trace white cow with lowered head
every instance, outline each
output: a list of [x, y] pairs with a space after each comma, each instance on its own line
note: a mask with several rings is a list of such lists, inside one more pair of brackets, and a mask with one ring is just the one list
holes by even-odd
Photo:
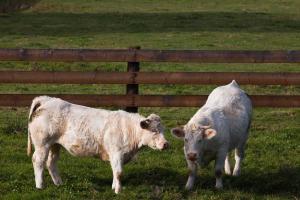
[[138, 114], [128, 113], [124, 111], [110, 111], [102, 109], [96, 109], [69, 103], [58, 98], [53, 98], [45, 96], [41, 96], [34, 99], [30, 108], [28, 130], [28, 155], [31, 155], [31, 143], [33, 143], [35, 150], [32, 159], [35, 177], [36, 187], [43, 188], [43, 172], [45, 163], [55, 185], [61, 185], [62, 181], [57, 169], [56, 163], [59, 157], [60, 148], [63, 147], [71, 154], [75, 156], [94, 156], [106, 161], [110, 161], [113, 173], [113, 179], [112, 188], [118, 194], [121, 190], [121, 184], [120, 179], [123, 172], [123, 165], [130, 161], [140, 148], [145, 145], [155, 149], [163, 150], [168, 147], [168, 143], [164, 137], [163, 132], [163, 127], [159, 116], [154, 114], [150, 115], [146, 118]]
[[222, 188], [223, 186], [221, 178], [224, 166], [225, 165], [225, 174], [231, 174], [231, 172], [228, 155], [231, 150], [235, 149], [235, 164], [232, 175], [237, 176], [240, 174], [240, 169], [241, 163], [244, 157], [244, 152], [245, 146], [248, 136], [249, 129], [251, 121], [252, 109], [252, 104], [247, 94], [239, 88], [238, 84], [233, 80], [230, 84], [214, 89], [209, 96], [204, 106], [199, 109], [186, 125], [172, 129], [172, 134], [180, 138], [184, 139], [184, 152], [190, 173], [186, 185], [186, 189], [190, 189], [193, 187], [197, 171], [197, 164], [204, 166], [208, 164], [211, 160], [215, 159], [216, 188]]

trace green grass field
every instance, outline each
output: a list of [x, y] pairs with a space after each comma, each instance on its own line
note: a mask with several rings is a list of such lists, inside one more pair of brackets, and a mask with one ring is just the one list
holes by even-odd
[[[122, 193], [116, 196], [111, 189], [112, 176], [110, 164], [93, 158], [74, 158], [64, 151], [58, 164], [64, 184], [59, 187], [54, 186], [49, 175], [45, 173], [46, 188], [42, 190], [35, 190], [33, 170], [31, 160], [26, 154], [28, 108], [0, 108], [0, 199], [295, 199], [300, 199], [300, 109], [258, 108], [254, 110], [253, 122], [246, 152], [246, 156], [240, 177], [224, 177], [224, 188], [221, 192], [214, 189], [214, 179], [213, 162], [209, 167], [198, 171], [199, 176], [194, 190], [188, 192], [183, 189], [187, 178], [187, 170], [182, 148], [184, 143], [171, 137], [169, 129], [185, 122], [196, 112], [197, 108], [140, 108], [140, 112], [145, 115], [154, 112], [162, 117], [166, 130], [166, 136], [172, 147], [163, 153], [145, 148], [140, 151], [137, 159], [125, 166]], [[239, 49], [270, 50], [282, 49], [287, 50], [300, 49], [300, 1], [296, 0], [218, 0], [203, 1], [195, 0], [162, 1], [154, 0], [41, 0], [29, 10], [13, 13], [0, 14], [0, 48], [125, 48], [138, 45], [145, 49], [190, 49], [235, 50]], [[299, 64], [203, 64], [141, 63], [141, 71], [223, 71], [300, 72]], [[126, 88], [122, 85], [90, 85], [0, 84], [0, 93], [45, 93], [49, 94], [64, 93], [91, 94], [124, 94]], [[49, 70], [62, 71], [66, 70], [89, 71], [124, 71], [127, 63], [64, 63], [30, 62], [0, 62], [0, 70]], [[185, 85], [141, 85], [140, 94], [207, 94], [217, 86]], [[250, 94], [265, 94], [300, 95], [300, 86], [241, 86]]]

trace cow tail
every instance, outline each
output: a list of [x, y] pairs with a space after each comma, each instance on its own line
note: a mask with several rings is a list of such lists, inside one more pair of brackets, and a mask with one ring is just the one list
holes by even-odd
[[28, 127], [28, 134], [27, 149], [27, 156], [29, 156], [30, 157], [32, 153], [32, 142], [30, 132]]

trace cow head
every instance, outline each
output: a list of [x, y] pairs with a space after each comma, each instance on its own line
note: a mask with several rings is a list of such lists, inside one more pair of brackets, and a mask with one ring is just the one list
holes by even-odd
[[193, 124], [189, 124], [182, 127], [173, 128], [171, 131], [174, 136], [181, 139], [184, 139], [184, 147], [186, 158], [193, 162], [198, 160], [200, 155], [201, 150], [204, 142], [211, 139], [215, 137], [217, 133], [215, 129], [210, 128], [210, 126], [206, 126]]
[[166, 149], [169, 145], [167, 141], [164, 137], [164, 129], [161, 123], [160, 117], [159, 116], [155, 114], [151, 114], [145, 119], [140, 122], [140, 127], [144, 130], [143, 143], [154, 149], [157, 149], [162, 150]]

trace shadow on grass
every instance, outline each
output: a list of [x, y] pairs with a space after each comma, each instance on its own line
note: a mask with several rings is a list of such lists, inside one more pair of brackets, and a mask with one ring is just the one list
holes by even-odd
[[227, 32], [298, 32], [300, 29], [300, 20], [289, 15], [284, 15], [264, 13], [234, 12], [211, 12], [159, 13], [127, 13], [109, 12], [107, 13], [87, 13], [83, 14], [71, 13], [16, 13], [8, 15], [4, 15], [0, 16], [0, 36], [12, 35], [47, 36], [79, 36], [83, 34], [91, 35], [103, 33], [149, 33], [172, 32], [199, 32], [204, 31]]
[[254, 171], [246, 172], [239, 177], [230, 177], [230, 188], [252, 193], [252, 192], [260, 194], [266, 194], [289, 195], [300, 196], [300, 167], [282, 167], [276, 172], [271, 172], [258, 173]]
[[[186, 175], [182, 175], [175, 171], [171, 169], [159, 168], [148, 168], [144, 169], [141, 169], [128, 172], [125, 170], [121, 181], [123, 186], [135, 186], [146, 185], [151, 187], [154, 186], [165, 187], [163, 186], [170, 187], [183, 187], [186, 177]], [[104, 191], [107, 186], [111, 186], [112, 182], [112, 179], [103, 178], [99, 179], [100, 178], [93, 178], [92, 181], [96, 187], [95, 188], [100, 191]]]
[[124, 182], [126, 182], [131, 185], [135, 185], [137, 186], [143, 184], [147, 185], [168, 186], [173, 186], [177, 187], [179, 186], [183, 186], [184, 183], [187, 176], [179, 173], [174, 170], [163, 168], [157, 167], [155, 168], [148, 169], [144, 169], [137, 171], [131, 172], [124, 176]]
[[[239, 177], [226, 176], [223, 178], [224, 184], [224, 188], [223, 192], [232, 191], [239, 191], [261, 195], [300, 196], [300, 167], [292, 168], [285, 167], [280, 169], [278, 172], [270, 173], [267, 172], [263, 173], [258, 173], [254, 171], [246, 172]], [[135, 186], [146, 185], [150, 187], [155, 186], [169, 188], [176, 188], [183, 192], [184, 196], [188, 196], [190, 193], [184, 190], [184, 186], [187, 180], [187, 174], [181, 174], [172, 169], [160, 168], [153, 168], [147, 169], [136, 170], [132, 172], [126, 173], [122, 179], [123, 186]], [[198, 176], [196, 181], [194, 190], [214, 190], [215, 179], [213, 175], [209, 175]], [[112, 180], [108, 179], [96, 179], [91, 180], [97, 186], [96, 189], [102, 191], [102, 188], [112, 185]]]
[[[300, 196], [300, 167], [281, 167], [278, 171], [274, 172], [270, 172], [266, 171], [262, 173], [261, 172], [251, 171], [250, 172], [245, 170], [243, 171], [241, 176], [238, 177], [228, 176], [223, 177], [224, 192], [229, 191], [240, 191], [250, 193], [255, 193], [259, 195], [269, 195], [292, 196]], [[215, 180], [212, 174], [212, 176], [207, 175], [207, 176], [198, 177], [195, 189], [201, 189], [214, 190]]]

